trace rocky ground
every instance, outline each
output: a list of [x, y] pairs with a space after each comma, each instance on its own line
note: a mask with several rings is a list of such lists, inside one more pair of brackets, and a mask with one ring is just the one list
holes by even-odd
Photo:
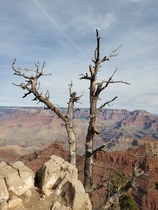
[[59, 197], [57, 198], [56, 197], [58, 197], [54, 194], [56, 193], [53, 193], [49, 196], [51, 197], [42, 197], [38, 191], [37, 189], [32, 189], [32, 195], [30, 196], [25, 196], [27, 195], [22, 196], [21, 195], [22, 203], [26, 205], [25, 206], [23, 205], [19, 207], [20, 209], [21, 210], [42, 210], [46, 209], [44, 210], [50, 209], [50, 208], [52, 204], [55, 199], [55, 197], [57, 201], [58, 198], [59, 201]]

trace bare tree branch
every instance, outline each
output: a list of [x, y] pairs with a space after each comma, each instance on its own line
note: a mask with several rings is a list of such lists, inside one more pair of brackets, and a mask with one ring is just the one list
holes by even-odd
[[101, 63], [105, 61], [109, 61], [111, 59], [109, 58], [116, 57], [118, 54], [115, 53], [123, 46], [121, 44], [118, 48], [114, 49], [110, 55], [109, 56], [105, 56], [104, 58], [100, 60], [100, 64]]
[[111, 190], [112, 184], [111, 182], [113, 170], [114, 170], [114, 166], [115, 162], [113, 162], [111, 168], [109, 175], [107, 189], [107, 193], [105, 201], [106, 203], [110, 197]]
[[98, 184], [98, 185], [93, 187], [93, 188], [89, 190], [89, 194], [90, 193], [94, 192], [102, 188], [107, 186], [107, 180], [102, 176], [101, 175], [99, 182], [100, 180], [100, 184]]
[[113, 99], [106, 102], [97, 109], [99, 111], [107, 105], [108, 105], [119, 97], [115, 96]]
[[[33, 79], [37, 78], [37, 79], [42, 76], [50, 76], [51, 74], [52, 73], [48, 74], [43, 74], [43, 70], [45, 66], [45, 64], [47, 63], [43, 62], [40, 72], [39, 69], [40, 65], [38, 61], [38, 64], [35, 64], [36, 68], [36, 70], [25, 68], [20, 68], [16, 69], [14, 65], [15, 65], [16, 60], [15, 58], [12, 64], [12, 68], [14, 71], [14, 75], [21, 76], [25, 78], [26, 79]], [[31, 75], [31, 76], [26, 75], [27, 72], [31, 72], [35, 73], [35, 76]], [[24, 71], [24, 73], [21, 72]]]
[[[99, 93], [98, 94], [103, 90], [110, 84], [108, 83], [112, 83], [113, 82], [112, 79], [117, 70], [117, 68], [112, 75], [108, 80], [107, 83], [104, 79], [103, 82], [100, 84], [106, 83], [106, 85], [102, 87], [96, 89], [99, 91], [95, 91]], [[101, 86], [102, 86], [102, 85], [101, 84]]]
[[[109, 81], [104, 80], [100, 83], [97, 83], [97, 89], [95, 95], [98, 96], [99, 96], [100, 92], [104, 90], [106, 88], [107, 88], [110, 83], [121, 83], [130, 85], [130, 83], [122, 81], [123, 80], [117, 81], [112, 80], [113, 77], [117, 70], [117, 68], [112, 75], [108, 80]], [[103, 87], [104, 82], [105, 84]]]
[[99, 34], [97, 28], [96, 30], [96, 35], [97, 43], [97, 47], [95, 51], [95, 61], [96, 63], [99, 62], [100, 56], [100, 39]]
[[114, 139], [112, 138], [113, 139], [109, 139], [111, 140], [107, 142], [102, 145], [98, 148], [97, 148], [94, 150], [93, 150], [92, 154], [94, 155], [96, 153], [100, 151], [105, 151], [105, 147], [106, 149], [111, 143], [112, 145], [112, 143]]
[[[80, 77], [81, 75], [80, 79], [84, 79], [91, 80], [91, 76], [88, 76], [88, 73], [84, 74], [79, 74]], [[89, 68], [90, 68], [90, 67], [89, 66]]]

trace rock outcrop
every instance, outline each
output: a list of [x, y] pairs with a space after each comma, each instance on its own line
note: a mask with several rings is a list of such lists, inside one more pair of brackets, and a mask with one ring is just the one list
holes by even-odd
[[[0, 209], [5, 209], [7, 205], [7, 201], [8, 203], [8, 208], [13, 208], [18, 206], [22, 206], [22, 199], [18, 198], [21, 196], [28, 193], [29, 190], [34, 187], [34, 176], [35, 178], [34, 172], [23, 164], [22, 162], [18, 161], [13, 164], [7, 165], [4, 161], [0, 163], [0, 199], [1, 207]], [[5, 208], [4, 206], [5, 204]]]
[[9, 194], [8, 191], [12, 192], [13, 193], [18, 196], [20, 196], [25, 193], [31, 188], [34, 186], [34, 173], [29, 168], [25, 166], [22, 162], [18, 161], [13, 164], [8, 165], [4, 162], [1, 162], [0, 165], [1, 186], [0, 188], [1, 190], [4, 189], [4, 190], [5, 191], [1, 192], [1, 200], [6, 200], [9, 198]]
[[[65, 198], [67, 204], [71, 209], [76, 210], [88, 210], [92, 208], [91, 205], [88, 195], [85, 191], [82, 184], [78, 179], [78, 172], [76, 168], [61, 158], [54, 155], [52, 156], [51, 156], [49, 161], [45, 163], [43, 167], [37, 171], [36, 176], [36, 181], [40, 188], [42, 193], [46, 195], [46, 196], [50, 196], [52, 193], [52, 189], [54, 190], [56, 195], [59, 195]], [[53, 206], [52, 210], [57, 204], [55, 203]], [[60, 208], [61, 210], [61, 205]]]
[[[88, 194], [86, 194], [84, 188], [82, 184], [78, 179], [78, 172], [76, 168], [61, 158], [57, 156], [53, 155], [44, 165], [36, 174], [36, 178], [33, 171], [27, 167], [20, 161], [18, 161], [12, 164], [6, 164], [4, 161], [0, 163], [0, 210], [6, 210], [10, 209], [12, 210], [16, 209], [25, 210], [63, 210], [91, 210], [92, 206]], [[34, 183], [37, 183], [35, 188]]]

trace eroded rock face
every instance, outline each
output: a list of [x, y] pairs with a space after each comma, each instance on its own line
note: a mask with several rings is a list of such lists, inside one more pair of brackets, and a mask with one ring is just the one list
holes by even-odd
[[40, 188], [43, 194], [47, 195], [45, 196], [50, 196], [52, 192], [52, 190], [54, 190], [56, 194], [61, 196], [65, 198], [67, 205], [70, 209], [77, 210], [88, 210], [92, 209], [91, 203], [87, 193], [86, 194], [82, 184], [78, 179], [78, 173], [76, 168], [61, 158], [57, 156], [53, 155], [54, 156], [51, 156], [49, 161], [45, 163], [43, 167], [37, 171], [36, 177], [36, 181]]

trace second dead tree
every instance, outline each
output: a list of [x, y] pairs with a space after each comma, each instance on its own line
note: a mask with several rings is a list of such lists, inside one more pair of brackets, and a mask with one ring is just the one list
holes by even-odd
[[98, 108], [97, 107], [97, 101], [98, 103], [100, 93], [107, 88], [109, 84], [114, 83], [120, 83], [129, 84], [129, 83], [121, 81], [115, 81], [114, 82], [113, 77], [116, 72], [115, 70], [111, 77], [107, 80], [102, 80], [101, 82], [97, 82], [97, 75], [102, 63], [106, 61], [109, 61], [111, 57], [115, 57], [117, 55], [116, 53], [117, 51], [121, 46], [116, 49], [108, 56], [106, 56], [101, 59], [100, 56], [100, 39], [99, 34], [97, 29], [96, 32], [96, 36], [97, 46], [95, 51], [94, 52], [94, 56], [93, 60], [94, 66], [90, 65], [89, 68], [90, 76], [88, 73], [80, 75], [80, 79], [85, 79], [90, 81], [90, 85], [89, 90], [90, 88], [89, 95], [90, 104], [89, 117], [90, 117], [88, 129], [87, 133], [85, 146], [86, 148], [85, 158], [84, 177], [84, 185], [86, 192], [90, 192], [89, 193], [93, 191], [92, 187], [93, 183], [93, 169], [92, 171], [93, 163], [93, 155], [98, 151], [104, 148], [104, 145], [99, 148], [95, 150], [93, 150], [93, 143], [95, 134], [99, 136], [100, 132], [97, 127], [96, 125], [97, 121], [97, 112], [102, 110], [100, 109], [104, 108], [107, 104], [109, 104], [117, 98], [117, 96], [116, 96], [111, 100], [104, 103]]

